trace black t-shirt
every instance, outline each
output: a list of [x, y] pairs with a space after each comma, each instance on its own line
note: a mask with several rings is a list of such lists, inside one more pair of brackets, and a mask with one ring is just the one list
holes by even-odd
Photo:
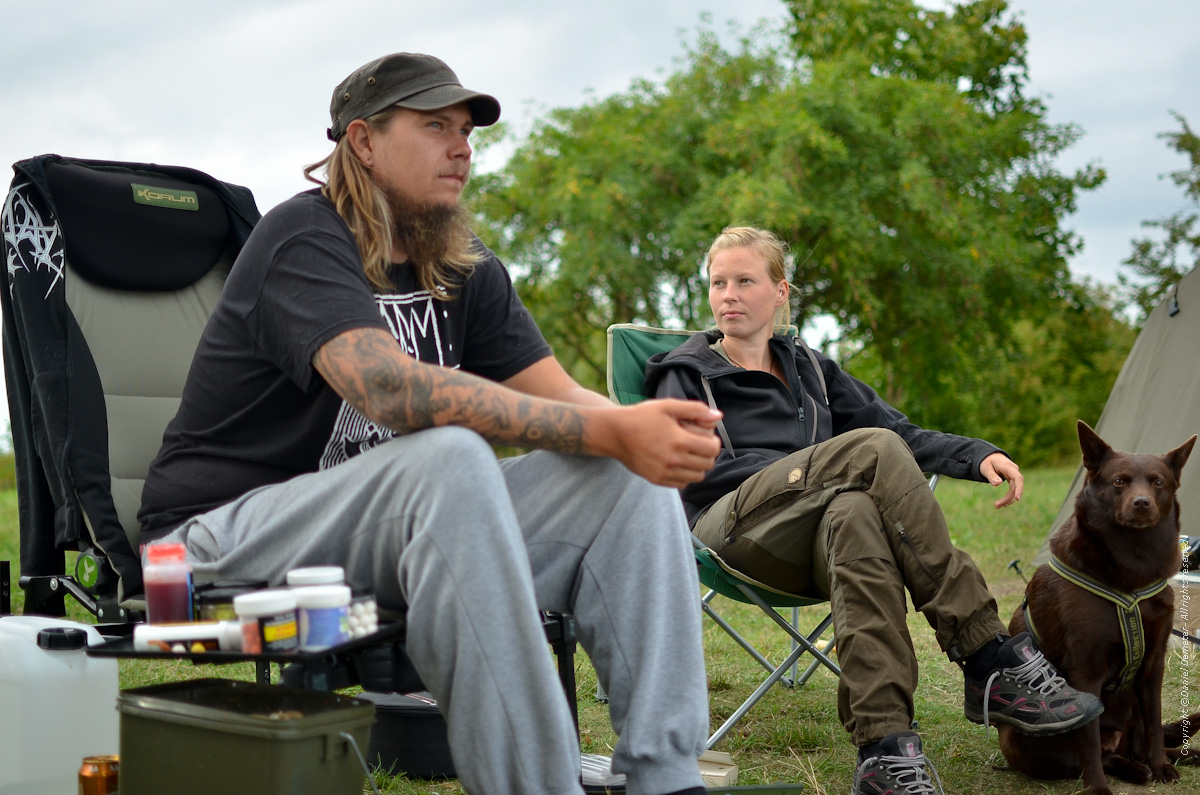
[[409, 356], [501, 382], [552, 353], [516, 294], [505, 268], [491, 251], [476, 241], [484, 256], [450, 301], [438, 300], [419, 285], [410, 267], [392, 266], [393, 293], [376, 294], [365, 277], [355, 239], [330, 202], [315, 190], [299, 194], [268, 213], [257, 226], [237, 260], [200, 341], [186, 383], [179, 412], [165, 430], [163, 445], [147, 476], [139, 515], [145, 541], [161, 536], [191, 516], [211, 510], [255, 488], [333, 466], [394, 436], [393, 432], [369, 421], [338, 396], [312, 367], [312, 357], [322, 345], [346, 330], [373, 326], [390, 332]]

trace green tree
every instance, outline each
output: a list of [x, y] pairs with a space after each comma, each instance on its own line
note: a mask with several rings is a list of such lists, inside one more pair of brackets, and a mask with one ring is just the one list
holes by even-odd
[[1097, 169], [1062, 175], [1053, 165], [1054, 157], [1078, 137], [1077, 128], [1047, 124], [1041, 102], [1022, 93], [1027, 77], [1025, 31], [1002, 0], [980, 0], [944, 11], [924, 9], [911, 0], [792, 0], [784, 25], [762, 25], [729, 51], [703, 26], [674, 71], [661, 84], [639, 80], [625, 93], [547, 115], [503, 169], [480, 180], [477, 206], [499, 252], [514, 268], [519, 288], [574, 376], [596, 386], [604, 373], [602, 328], [615, 320], [699, 326], [710, 321], [700, 268], [707, 245], [720, 229], [732, 223], [767, 226], [792, 243], [799, 323], [820, 313], [836, 317], [849, 366], [922, 425], [971, 433], [995, 367], [1019, 348], [1014, 332], [1023, 318], [1038, 326], [1072, 289], [1065, 260], [1081, 243], [1061, 222], [1074, 209], [1076, 193], [1104, 179]]
[[[1181, 210], [1166, 218], [1143, 222], [1143, 227], [1161, 230], [1161, 237], [1134, 239], [1132, 255], [1121, 263], [1128, 266], [1133, 275], [1118, 274], [1118, 281], [1124, 289], [1130, 303], [1137, 309], [1139, 326], [1174, 283], [1200, 264], [1200, 228], [1197, 224], [1199, 216], [1195, 210]], [[1183, 116], [1172, 112], [1182, 131], [1161, 133], [1159, 137], [1167, 140], [1172, 148], [1189, 159], [1189, 167], [1173, 172], [1169, 176], [1196, 208], [1200, 208], [1200, 137], [1194, 133]]]
[[1024, 466], [1058, 464], [1078, 459], [1076, 420], [1083, 419], [1094, 427], [1137, 334], [1122, 312], [1114, 289], [1084, 282], [1072, 286], [1039, 324], [1024, 318], [1015, 325], [1014, 345], [1003, 362], [997, 362], [990, 379], [979, 395], [973, 432], [1005, 448]]

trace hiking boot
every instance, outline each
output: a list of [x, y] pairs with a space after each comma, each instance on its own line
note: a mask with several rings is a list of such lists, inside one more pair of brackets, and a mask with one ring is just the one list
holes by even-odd
[[1066, 732], [1086, 724], [1104, 711], [1099, 698], [1072, 688], [1033, 644], [1028, 632], [1009, 638], [999, 650], [999, 667], [993, 670], [985, 681], [965, 675], [964, 714], [969, 721], [986, 725], [1007, 724], [1026, 735], [1051, 735]]
[[[945, 795], [936, 772], [921, 751], [921, 741], [917, 734], [909, 732], [888, 735], [880, 741], [882, 749], [879, 755], [868, 757], [857, 766], [852, 795]], [[927, 766], [937, 779], [936, 789], [926, 770]]]

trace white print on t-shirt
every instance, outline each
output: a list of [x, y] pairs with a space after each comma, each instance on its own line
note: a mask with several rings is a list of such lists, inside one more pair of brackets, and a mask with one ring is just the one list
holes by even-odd
[[385, 321], [405, 352], [419, 360], [444, 365], [445, 361], [441, 343], [441, 337], [437, 321], [436, 304], [429, 291], [423, 290], [404, 295], [376, 295], [376, 302]]
[[[376, 295], [375, 300], [386, 323], [404, 351], [418, 360], [445, 366], [448, 350], [443, 347], [442, 332], [438, 322], [437, 303], [428, 290], [420, 290], [412, 293]], [[395, 435], [393, 431], [370, 421], [344, 400], [332, 428], [330, 437], [319, 463], [319, 468], [324, 469], [337, 465], [360, 453], [386, 442]]]

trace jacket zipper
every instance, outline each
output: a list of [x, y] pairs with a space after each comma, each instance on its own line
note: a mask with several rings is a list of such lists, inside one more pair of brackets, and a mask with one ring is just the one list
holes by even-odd
[[809, 393], [805, 392], [805, 395], [812, 404], [813, 408], [812, 413], [814, 420], [811, 424], [810, 433], [810, 446], [816, 444], [817, 426], [817, 419], [819, 415], [815, 401]]
[[[801, 425], [793, 437], [803, 444], [804, 430], [807, 426], [806, 419], [806, 413], [803, 406], [803, 398], [797, 405], [796, 415]], [[743, 371], [735, 369], [706, 374], [701, 373], [699, 378], [711, 385], [714, 379], [734, 375]], [[813, 414], [814, 418], [810, 434], [810, 446], [815, 443], [817, 429], [815, 421], [817, 414], [815, 410], [815, 402], [809, 393], [804, 389], [801, 383], [801, 393], [813, 402], [814, 408]], [[708, 400], [711, 407], [717, 408], [714, 397]], [[730, 444], [730, 453], [733, 448]]]

